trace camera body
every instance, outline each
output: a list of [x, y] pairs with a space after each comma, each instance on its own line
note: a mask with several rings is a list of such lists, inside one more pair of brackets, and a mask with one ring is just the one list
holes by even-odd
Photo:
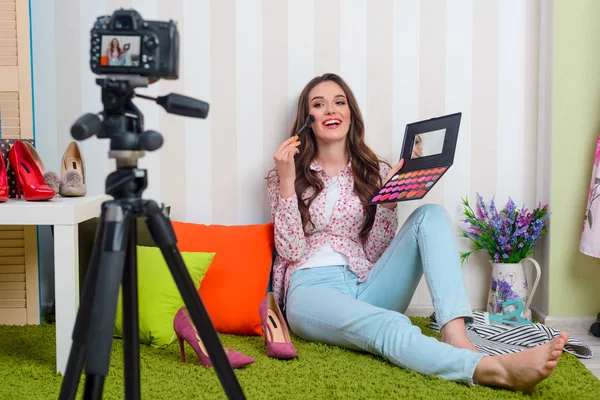
[[100, 75], [116, 74], [135, 75], [168, 79], [178, 79], [179, 71], [179, 35], [175, 21], [164, 22], [160, 21], [145, 21], [137, 11], [133, 10], [118, 9], [111, 15], [98, 17], [91, 31], [90, 67], [93, 73]]

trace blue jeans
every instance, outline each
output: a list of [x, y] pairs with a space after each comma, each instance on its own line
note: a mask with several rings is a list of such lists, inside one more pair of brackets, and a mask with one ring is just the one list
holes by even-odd
[[290, 280], [286, 305], [288, 322], [293, 332], [302, 338], [372, 353], [381, 356], [395, 364], [424, 374], [473, 384], [472, 380], [475, 369], [483, 354], [464, 349], [459, 349], [422, 334], [419, 328], [411, 324], [410, 319], [404, 315], [423, 273], [433, 301], [437, 320], [443, 325], [456, 318], [463, 317], [469, 324], [472, 320], [472, 312], [461, 272], [458, 252], [449, 216], [443, 207], [429, 204], [420, 207], [409, 217], [385, 252], [375, 264], [364, 282], [358, 283], [358, 277], [345, 265], [299, 269], [293, 273]]

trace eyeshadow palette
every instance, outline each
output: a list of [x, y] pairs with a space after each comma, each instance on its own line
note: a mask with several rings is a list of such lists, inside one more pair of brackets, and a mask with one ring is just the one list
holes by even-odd
[[371, 199], [369, 204], [373, 205], [386, 203], [422, 199], [435, 185], [453, 164], [461, 116], [461, 112], [410, 124], [406, 127], [401, 158], [405, 160], [401, 170], [391, 177]]

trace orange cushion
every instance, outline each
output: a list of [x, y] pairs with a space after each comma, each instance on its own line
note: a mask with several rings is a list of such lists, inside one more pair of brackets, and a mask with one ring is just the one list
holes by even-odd
[[214, 258], [199, 288], [199, 293], [217, 332], [244, 335], [262, 335], [259, 306], [267, 292], [274, 248], [273, 223], [252, 225], [205, 225], [174, 221], [173, 226], [178, 239], [179, 250], [183, 252], [216, 252]]

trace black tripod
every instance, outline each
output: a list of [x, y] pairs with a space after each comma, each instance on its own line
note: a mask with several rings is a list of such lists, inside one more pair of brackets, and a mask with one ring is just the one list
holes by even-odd
[[[140, 399], [140, 382], [136, 245], [137, 241], [136, 218], [145, 217], [150, 233], [162, 253], [204, 344], [225, 392], [230, 399], [245, 399], [244, 395], [215, 330], [177, 248], [177, 240], [170, 221], [163, 209], [155, 201], [142, 199], [142, 194], [147, 185], [147, 172], [137, 168], [137, 160], [144, 155], [144, 151], [154, 151], [162, 145], [162, 136], [157, 132], [143, 130], [143, 116], [133, 103], [134, 88], [149, 85], [146, 77], [115, 77], [96, 80], [102, 89], [103, 112], [99, 115], [85, 114], [72, 126], [71, 133], [76, 140], [83, 140], [93, 135], [111, 139], [109, 157], [116, 159], [117, 169], [106, 178], [106, 192], [115, 199], [103, 203], [99, 225], [72, 336], [73, 340], [59, 399], [74, 399], [85, 362], [85, 378], [84, 399], [100, 399], [109, 367], [119, 289], [122, 283], [125, 399]], [[171, 94], [154, 100], [170, 112], [204, 119], [208, 112], [208, 104], [181, 95]]]

